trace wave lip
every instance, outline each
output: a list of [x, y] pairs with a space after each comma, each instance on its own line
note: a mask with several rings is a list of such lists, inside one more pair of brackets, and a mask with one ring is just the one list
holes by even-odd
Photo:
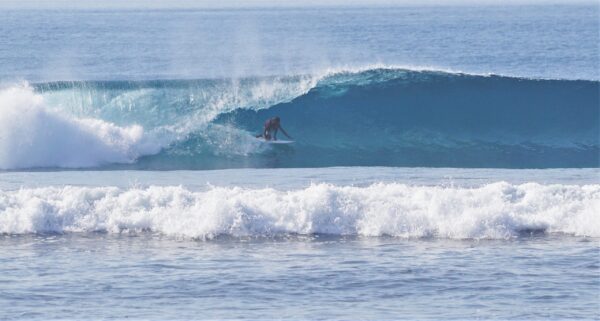
[[498, 182], [475, 188], [463, 188], [432, 186], [414, 186], [392, 183], [380, 183], [365, 187], [336, 186], [329, 184], [315, 184], [303, 189], [280, 191], [272, 189], [252, 189], [213, 187], [206, 191], [194, 192], [180, 186], [119, 189], [115, 187], [49, 187], [0, 192], [0, 233], [11, 234], [50, 233], [122, 232], [137, 233], [149, 231], [170, 236], [209, 239], [222, 235], [237, 237], [246, 236], [274, 236], [290, 234], [310, 235], [317, 234], [370, 236], [389, 236], [403, 238], [492, 239], [510, 239], [529, 232], [560, 233], [582, 236], [600, 237], [600, 185], [545, 185], [534, 183], [514, 185], [504, 182]]

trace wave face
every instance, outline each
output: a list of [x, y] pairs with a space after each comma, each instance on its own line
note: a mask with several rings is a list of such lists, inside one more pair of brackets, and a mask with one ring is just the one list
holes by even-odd
[[[355, 71], [334, 71], [317, 75], [211, 80], [61, 82], [14, 86], [0, 91], [0, 136], [0, 168], [7, 169], [42, 167], [87, 167], [153, 169], [196, 169], [250, 167], [393, 166], [541, 168], [560, 167], [598, 167], [600, 163], [600, 81], [547, 80], [471, 75], [432, 71], [375, 68]], [[277, 115], [282, 118], [282, 126], [297, 140], [292, 146], [271, 146], [254, 139], [266, 119]]]
[[596, 218], [600, 207], [600, 185], [544, 185], [533, 183], [514, 185], [504, 182], [498, 182], [475, 188], [463, 188], [379, 183], [366, 187], [343, 187], [327, 184], [316, 184], [303, 189], [280, 191], [272, 189], [251, 189], [214, 187], [204, 191], [193, 192], [182, 187], [155, 187], [122, 189], [114, 187], [49, 187], [0, 192], [0, 233], [13, 234], [90, 232], [123, 233], [153, 232], [171, 236], [208, 239], [220, 236], [253, 236], [268, 237], [291, 234], [307, 235], [316, 234], [399, 237], [403, 238], [506, 239], [534, 233], [561, 233], [583, 236], [600, 237], [600, 221]]

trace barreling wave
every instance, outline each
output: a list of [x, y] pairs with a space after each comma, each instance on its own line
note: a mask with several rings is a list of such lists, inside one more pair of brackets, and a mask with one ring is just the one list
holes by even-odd
[[[308, 75], [236, 79], [60, 82], [13, 86], [0, 91], [0, 169], [47, 167], [73, 168], [86, 167], [150, 169], [193, 169], [253, 167], [391, 166], [488, 167], [523, 168], [572, 167], [600, 167], [600, 82], [583, 80], [550, 80], [461, 74], [438, 71], [376, 68], [351, 71], [331, 71], [318, 75]], [[266, 118], [280, 115], [284, 127], [297, 141], [291, 146], [271, 146], [254, 139]]]
[[327, 184], [316, 184], [303, 189], [284, 191], [269, 189], [253, 189], [213, 187], [204, 191], [191, 191], [183, 187], [156, 186], [122, 189], [114, 187], [48, 187], [0, 192], [0, 233], [9, 234], [102, 232], [107, 233], [158, 233], [169, 236], [208, 239], [220, 236], [245, 237], [269, 237], [293, 234], [298, 235], [322, 234], [360, 236], [388, 236], [404, 238], [506, 239], [525, 235], [558, 233], [581, 236], [600, 237], [600, 185], [545, 185], [534, 183], [515, 185], [504, 182], [498, 182], [474, 188], [428, 186], [415, 186], [392, 183], [380, 183], [365, 187], [338, 186]]

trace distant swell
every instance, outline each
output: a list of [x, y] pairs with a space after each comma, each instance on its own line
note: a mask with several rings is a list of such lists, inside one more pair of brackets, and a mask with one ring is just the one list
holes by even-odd
[[[536, 168], [565, 167], [600, 167], [600, 82], [579, 80], [544, 80], [384, 68], [350, 71], [328, 71], [324, 74], [236, 79], [62, 82], [14, 86], [0, 91], [0, 169], [48, 167], [72, 168], [82, 167], [149, 169], [194, 169], [254, 167], [397, 166]], [[275, 115], [280, 115], [284, 128], [297, 140], [292, 146], [271, 146], [260, 143], [252, 137], [260, 131], [264, 120]]]
[[113, 187], [51, 187], [0, 192], [0, 233], [12, 234], [105, 232], [110, 233], [135, 233], [150, 232], [173, 236], [208, 239], [223, 235], [236, 237], [245, 236], [269, 237], [290, 234], [310, 235], [317, 234], [370, 236], [388, 236], [404, 238], [503, 239], [536, 233], [563, 233], [572, 235], [600, 237], [600, 185], [577, 186], [528, 184], [516, 185], [500, 182], [476, 188], [432, 187], [380, 183], [365, 187], [343, 187], [326, 184], [312, 185], [304, 189], [281, 191], [272, 189], [212, 188], [206, 191], [194, 192], [181, 187], [157, 187], [120, 189]]

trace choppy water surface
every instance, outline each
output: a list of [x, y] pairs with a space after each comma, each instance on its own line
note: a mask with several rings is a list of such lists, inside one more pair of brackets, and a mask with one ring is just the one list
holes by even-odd
[[473, 318], [496, 319], [554, 319], [573, 318], [594, 319], [598, 317], [598, 294], [600, 289], [599, 240], [564, 236], [525, 236], [512, 240], [473, 241], [441, 240], [402, 240], [391, 238], [364, 238], [317, 235], [284, 237], [275, 239], [219, 239], [208, 242], [177, 240], [149, 234], [133, 236], [123, 235], [88, 234], [84, 235], [50, 235], [4, 236], [0, 239], [1, 283], [0, 306], [3, 320], [24, 319], [46, 320], [51, 319], [278, 319], [458, 319]]

